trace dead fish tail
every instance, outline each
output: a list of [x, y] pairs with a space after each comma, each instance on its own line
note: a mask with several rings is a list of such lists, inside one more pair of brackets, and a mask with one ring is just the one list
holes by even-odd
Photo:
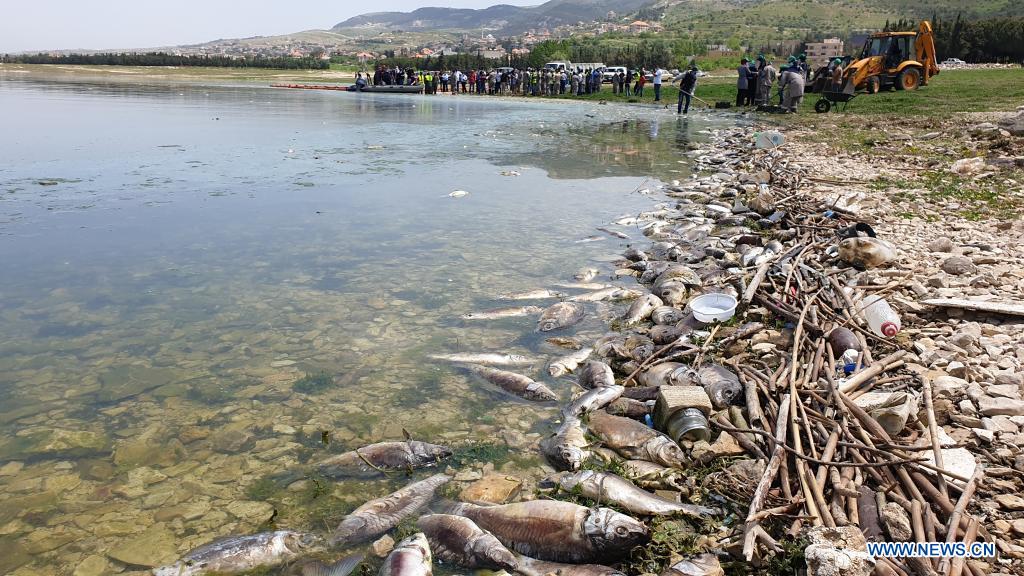
[[332, 565], [326, 565], [320, 562], [313, 562], [302, 567], [302, 576], [347, 576], [361, 563], [364, 558], [364, 554], [356, 554], [343, 558]]

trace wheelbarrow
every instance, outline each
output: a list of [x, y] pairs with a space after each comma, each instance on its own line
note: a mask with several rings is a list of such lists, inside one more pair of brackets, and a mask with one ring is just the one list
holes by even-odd
[[842, 91], [835, 91], [826, 89], [821, 92], [821, 98], [815, 103], [814, 108], [817, 113], [826, 113], [830, 111], [834, 105], [843, 104], [842, 111], [845, 112], [847, 104], [856, 97], [856, 93], [852, 83], [848, 82]]

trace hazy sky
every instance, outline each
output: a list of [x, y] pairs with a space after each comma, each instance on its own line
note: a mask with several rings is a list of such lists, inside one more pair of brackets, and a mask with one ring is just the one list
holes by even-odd
[[443, 6], [463, 8], [481, 8], [496, 4], [529, 5], [541, 4], [544, 0], [248, 0], [174, 0], [158, 2], [151, 0], [27, 0], [8, 3], [0, 16], [0, 53], [31, 50], [70, 49], [141, 48], [205, 42], [214, 39], [283, 34], [311, 29], [324, 29], [353, 16], [369, 12], [390, 11], [409, 11], [422, 6]]

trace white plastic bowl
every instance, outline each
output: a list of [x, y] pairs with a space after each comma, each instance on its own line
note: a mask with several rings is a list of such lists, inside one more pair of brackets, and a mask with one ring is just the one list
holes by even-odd
[[729, 294], [721, 293], [713, 293], [709, 294], [705, 294], [693, 299], [689, 304], [695, 319], [706, 323], [716, 321], [723, 322], [728, 320], [734, 316], [738, 303], [737, 299]]

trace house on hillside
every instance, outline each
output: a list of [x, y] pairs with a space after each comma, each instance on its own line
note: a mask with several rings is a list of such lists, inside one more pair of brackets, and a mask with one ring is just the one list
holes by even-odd
[[371, 60], [375, 60], [376, 58], [374, 54], [367, 52], [361, 52], [355, 55], [359, 63], [365, 63]]

